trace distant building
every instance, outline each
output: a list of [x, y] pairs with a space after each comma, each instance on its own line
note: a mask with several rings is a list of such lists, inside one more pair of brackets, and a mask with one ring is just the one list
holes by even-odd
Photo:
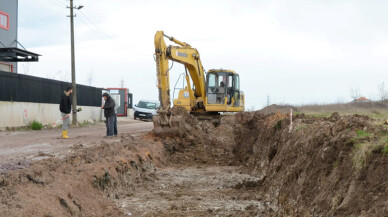
[[[8, 72], [17, 72], [17, 62], [25, 62], [38, 61], [38, 56], [40, 55], [28, 51], [19, 43], [17, 39], [18, 33], [18, 0], [0, 0], [0, 70]], [[18, 44], [22, 49], [17, 48]]]
[[371, 100], [366, 98], [367, 97], [360, 97], [356, 99], [352, 102], [360, 103], [365, 102], [371, 102]]

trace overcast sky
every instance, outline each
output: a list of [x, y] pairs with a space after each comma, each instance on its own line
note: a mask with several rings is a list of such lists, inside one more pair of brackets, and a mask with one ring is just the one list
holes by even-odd
[[[341, 101], [350, 101], [350, 88], [359, 89], [362, 96], [374, 99], [378, 99], [377, 84], [385, 82], [388, 87], [388, 1], [326, 0], [266, 0], [198, 0], [194, 1], [182, 0], [109, 0], [75, 0], [75, 4], [85, 6], [77, 14], [75, 19], [76, 63], [77, 83], [88, 84], [90, 76], [92, 86], [105, 87], [120, 87], [121, 79], [134, 95], [136, 99], [157, 99], [158, 93], [156, 86], [156, 66], [153, 58], [154, 50], [153, 38], [156, 30], [164, 30], [166, 34], [188, 43], [199, 50], [203, 64], [206, 70], [214, 68], [232, 69], [239, 73], [241, 78], [241, 87], [246, 95], [246, 108], [254, 107], [258, 109], [266, 105], [268, 95], [271, 103], [288, 103], [292, 104], [325, 103]], [[18, 72], [42, 77], [70, 80], [70, 30], [67, 5], [70, 1], [62, 0], [19, 0], [19, 25], [18, 40], [29, 50], [43, 55], [38, 63], [19, 64]], [[185, 71], [181, 64], [174, 64], [170, 82], [174, 85], [178, 75]]]

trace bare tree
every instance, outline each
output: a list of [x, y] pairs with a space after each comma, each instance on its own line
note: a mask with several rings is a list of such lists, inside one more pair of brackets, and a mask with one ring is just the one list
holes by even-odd
[[337, 97], [336, 103], [339, 104], [344, 104], [345, 102], [345, 101], [344, 97]]
[[350, 97], [351, 97], [353, 101], [357, 99], [361, 96], [360, 91], [358, 87], [356, 88], [350, 87]]
[[382, 101], [387, 100], [388, 98], [388, 91], [386, 90], [384, 82], [380, 83], [377, 87], [379, 96]]

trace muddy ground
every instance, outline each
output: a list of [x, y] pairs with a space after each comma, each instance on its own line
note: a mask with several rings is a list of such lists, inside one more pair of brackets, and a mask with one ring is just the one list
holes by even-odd
[[[49, 157], [60, 157], [66, 155], [72, 146], [81, 144], [85, 147], [94, 145], [98, 145], [107, 140], [102, 138], [105, 134], [106, 129], [104, 123], [99, 123], [93, 125], [82, 127], [69, 129], [69, 133], [70, 139], [65, 140], [61, 139], [61, 129], [48, 129], [40, 131], [30, 131], [21, 130], [7, 131], [0, 131], [0, 172], [12, 168], [22, 168], [27, 165], [32, 161], [42, 159]], [[135, 133], [148, 131], [152, 130], [153, 126], [151, 122], [136, 121], [125, 117], [119, 117], [119, 133]], [[118, 141], [120, 139], [116, 138], [108, 141], [109, 142]]]
[[293, 117], [293, 124], [291, 129], [289, 115], [284, 113], [265, 114], [258, 112], [250, 112], [224, 117], [219, 127], [209, 122], [198, 122], [185, 114], [186, 121], [182, 128], [182, 136], [163, 138], [156, 136], [151, 132], [140, 132], [124, 133], [115, 140], [105, 141], [96, 136], [92, 142], [79, 142], [72, 144], [59, 156], [47, 156], [43, 159], [29, 158], [29, 164], [24, 166], [3, 168], [0, 178], [0, 216], [388, 216], [388, 178], [387, 172], [388, 133], [387, 126], [368, 117], [359, 115], [341, 116], [335, 113], [329, 118], [316, 118], [299, 114]]

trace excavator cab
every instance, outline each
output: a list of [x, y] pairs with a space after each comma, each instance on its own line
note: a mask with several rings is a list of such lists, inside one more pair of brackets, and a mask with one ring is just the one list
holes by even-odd
[[224, 112], [229, 111], [241, 111], [244, 109], [242, 99], [243, 94], [240, 90], [240, 81], [238, 73], [231, 70], [225, 70], [221, 69], [217, 70], [214, 69], [207, 72], [206, 81], [206, 94], [207, 98], [206, 109], [208, 111], [220, 111]]

